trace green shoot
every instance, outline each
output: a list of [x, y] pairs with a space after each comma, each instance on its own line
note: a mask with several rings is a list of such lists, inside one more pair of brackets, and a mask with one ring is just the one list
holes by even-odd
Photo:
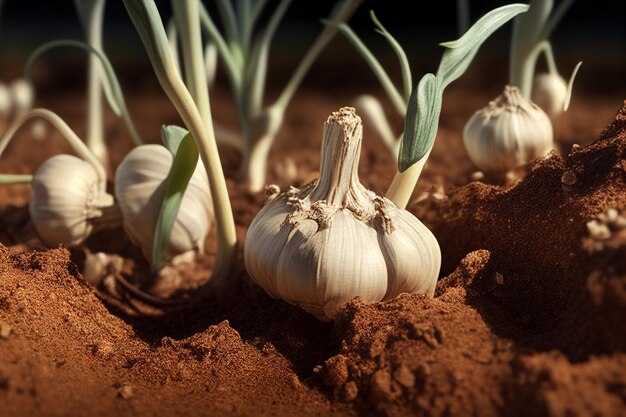
[[[87, 94], [88, 100], [86, 128], [87, 127], [85, 139], [87, 145], [98, 158], [106, 165], [109, 159], [108, 152], [104, 137], [101, 81], [100, 83], [102, 68], [96, 56], [92, 55], [89, 57], [88, 80], [88, 89]], [[102, 51], [102, 29], [105, 5], [105, 0], [75, 0], [75, 5], [78, 11], [86, 36], [88, 44], [97, 51]]]
[[69, 39], [60, 39], [43, 44], [31, 53], [26, 63], [23, 78], [29, 80], [31, 77], [32, 66], [41, 55], [50, 50], [59, 47], [73, 47], [82, 49], [94, 55], [101, 62], [103, 70], [103, 78], [107, 81], [103, 83], [106, 98], [110, 106], [114, 113], [122, 118], [128, 130], [132, 140], [135, 145], [141, 145], [142, 141], [135, 127], [127, 107], [122, 90], [117, 77], [110, 62], [104, 53], [80, 41]]
[[543, 52], [546, 58], [550, 72], [554, 74], [558, 74], [549, 39], [551, 34], [572, 4], [574, 0], [562, 0], [556, 10], [552, 14], [553, 0], [531, 0], [528, 12], [516, 18], [514, 22], [510, 53], [509, 84], [518, 87], [524, 97], [530, 99], [536, 64], [539, 54]]
[[[480, 19], [458, 40], [441, 44], [447, 48], [443, 55], [436, 74], [426, 74], [420, 81], [415, 89], [408, 85], [412, 92], [408, 98], [400, 99], [401, 95], [373, 54], [347, 25], [340, 24], [339, 29], [356, 48], [374, 71], [398, 112], [405, 118], [405, 129], [399, 140], [400, 146], [398, 157], [398, 172], [386, 194], [399, 208], [405, 208], [411, 195], [434, 143], [441, 109], [443, 92], [448, 85], [459, 77], [466, 71], [482, 43], [496, 30], [515, 16], [528, 10], [528, 5], [512, 4], [492, 10]], [[403, 75], [404, 91], [407, 91], [407, 84], [411, 83], [410, 72], [405, 53], [394, 38], [385, 29], [372, 12], [372, 18], [379, 32], [386, 38], [398, 56]], [[366, 112], [378, 125], [379, 132], [389, 132], [389, 126], [381, 106], [369, 101]], [[389, 144], [389, 134], [385, 133], [385, 141], [393, 152], [396, 148], [395, 144]]]
[[[214, 206], [217, 229], [217, 257], [211, 280], [219, 283], [227, 279], [234, 259], [237, 240], [234, 221], [225, 180], [220, 162], [209, 107], [209, 117], [203, 120], [197, 106], [182, 80], [174, 61], [162, 21], [154, 0], [124, 0], [125, 7], [142, 41], [159, 82], [190, 132], [207, 171]], [[198, 6], [198, 0], [186, 0], [191, 24], [195, 21], [193, 8]], [[195, 26], [187, 30], [195, 30]]]
[[15, 184], [30, 184], [32, 181], [32, 175], [24, 174], [0, 174], [0, 185]]
[[265, 184], [266, 166], [268, 154], [276, 135], [281, 127], [285, 111], [295, 92], [316, 59], [337, 32], [337, 25], [349, 19], [362, 0], [342, 0], [334, 7], [328, 19], [332, 24], [325, 27], [302, 59], [276, 101], [268, 106], [263, 106], [270, 48], [278, 28], [292, 0], [281, 0], [273, 11], [265, 27], [259, 27], [258, 21], [268, 1], [264, 0], [254, 2], [246, 0], [239, 1], [235, 7], [227, 0], [219, 0], [217, 6], [224, 33], [220, 32], [212, 17], [205, 8], [201, 8], [200, 13], [201, 22], [208, 36], [213, 43], [224, 66], [234, 97], [240, 128], [238, 134], [219, 129], [218, 139], [232, 144], [238, 142], [237, 148], [242, 150], [244, 157], [240, 175], [246, 180], [251, 191], [260, 191]]
[[163, 140], [174, 157], [171, 169], [165, 181], [165, 192], [156, 225], [152, 250], [152, 261], [151, 270], [157, 272], [164, 266], [167, 258], [168, 242], [186, 190], [198, 162], [199, 155], [192, 137], [186, 130], [175, 126], [162, 127]]

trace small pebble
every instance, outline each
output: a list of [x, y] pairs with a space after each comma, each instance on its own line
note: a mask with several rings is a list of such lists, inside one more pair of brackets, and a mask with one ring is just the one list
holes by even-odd
[[484, 179], [485, 175], [482, 171], [475, 171], [477, 172], [473, 172], [470, 177], [472, 181], [480, 181]]
[[415, 377], [412, 371], [405, 365], [402, 365], [396, 369], [393, 375], [395, 380], [401, 385], [407, 388], [412, 388], [415, 384]]
[[355, 382], [353, 381], [349, 381], [343, 386], [342, 395], [342, 400], [346, 402], [351, 402], [355, 400], [358, 395], [358, 388]]
[[503, 275], [498, 272], [497, 271], [495, 277], [497, 285], [503, 285], [504, 281], [504, 279]]
[[570, 171], [565, 171], [562, 176], [561, 178], [561, 182], [566, 185], [570, 186], [575, 184], [577, 181], [577, 179], [574, 173]]
[[120, 387], [118, 392], [118, 396], [123, 399], [130, 399], [133, 395], [133, 388], [131, 385], [125, 384]]
[[587, 228], [591, 237], [597, 240], [605, 240], [611, 238], [611, 232], [607, 225], [596, 220], [592, 220], [587, 223]]
[[0, 339], [7, 339], [10, 335], [12, 331], [12, 327], [7, 324], [3, 322], [0, 322]]

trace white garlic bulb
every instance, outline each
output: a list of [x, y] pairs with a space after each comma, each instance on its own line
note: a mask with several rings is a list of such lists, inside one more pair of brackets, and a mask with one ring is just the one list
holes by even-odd
[[40, 166], [32, 177], [32, 196], [29, 206], [30, 215], [39, 238], [46, 246], [55, 247], [61, 244], [67, 247], [78, 245], [87, 239], [98, 223], [104, 222], [110, 216], [104, 216], [105, 212], [112, 210], [114, 215], [116, 210], [113, 204], [113, 197], [100, 189], [98, 176], [93, 166], [80, 158], [70, 155], [62, 154], [51, 157]]
[[301, 307], [321, 319], [332, 319], [342, 305], [358, 295], [367, 303], [393, 298], [403, 292], [417, 292], [432, 295], [437, 281], [441, 260], [439, 245], [431, 232], [409, 212], [398, 208], [389, 200], [379, 196], [363, 187], [358, 178], [358, 165], [362, 136], [361, 120], [355, 113], [353, 108], [343, 108], [331, 115], [324, 126], [320, 178], [302, 189], [293, 188], [270, 201], [257, 215], [248, 229], [244, 249], [245, 265], [253, 280], [270, 295]]
[[489, 105], [475, 112], [466, 124], [463, 132], [465, 147], [470, 157], [477, 167], [486, 172], [503, 172], [528, 163], [535, 158], [543, 156], [553, 149], [553, 136], [552, 125], [548, 116], [535, 104], [523, 97], [517, 87], [506, 86], [502, 95], [491, 101]]
[[535, 76], [533, 86], [531, 100], [546, 112], [551, 118], [564, 112], [564, 106], [568, 93], [568, 86], [565, 80], [559, 75], [555, 73], [543, 73]]
[[[151, 259], [155, 228], [166, 186], [165, 181], [173, 162], [172, 154], [163, 146], [150, 144], [136, 147], [127, 155], [117, 169], [115, 176], [115, 193], [122, 216], [124, 228], [132, 242], [140, 247], [147, 260]], [[203, 251], [204, 241], [209, 231], [213, 210], [207, 175], [203, 165], [199, 162], [187, 188], [171, 233], [168, 248], [169, 261], [173, 264], [191, 262], [197, 253]]]
[[18, 115], [23, 113], [27, 111], [32, 107], [34, 99], [34, 90], [32, 84], [28, 81], [24, 79], [20, 78], [15, 80], [11, 83], [10, 87], [12, 98], [12, 103], [15, 111]]

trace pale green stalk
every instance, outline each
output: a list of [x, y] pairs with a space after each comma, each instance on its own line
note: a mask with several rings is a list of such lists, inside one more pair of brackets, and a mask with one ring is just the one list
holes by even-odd
[[551, 73], [556, 73], [556, 66], [548, 39], [554, 29], [572, 4], [573, 0], [562, 0], [552, 15], [553, 0], [531, 0], [529, 11], [515, 19], [513, 30], [510, 53], [509, 84], [519, 87], [523, 96], [530, 99], [537, 59], [540, 52], [544, 52]]
[[454, 41], [442, 43], [445, 49], [436, 74], [426, 74], [420, 81], [412, 93], [408, 103], [405, 119], [405, 126], [398, 159], [398, 172], [387, 192], [386, 196], [400, 208], [406, 208], [413, 191], [434, 145], [441, 109], [443, 92], [448, 85], [457, 79], [466, 71], [481, 45], [492, 33], [515, 16], [528, 11], [528, 6], [521, 4], [510, 4], [493, 10], [483, 16], [458, 39]]
[[[101, 85], [101, 65], [96, 55], [90, 54], [89, 58], [88, 77], [88, 88], [87, 129], [85, 140], [90, 150], [101, 160], [103, 164], [108, 165], [109, 161], [109, 154], [104, 137], [102, 92]], [[87, 43], [93, 48], [98, 51], [102, 51], [102, 29], [105, 4], [105, 0], [92, 0], [85, 6], [89, 13], [84, 19], [87, 24]]]
[[24, 71], [23, 79], [31, 79], [30, 74], [34, 63], [40, 55], [49, 50], [58, 47], [75, 47], [89, 52], [99, 60], [102, 66], [104, 77], [101, 78], [103, 88], [109, 104], [114, 113], [122, 118], [128, 130], [132, 140], [135, 145], [141, 145], [142, 141], [135, 127], [129, 112], [118, 80], [111, 64], [106, 56], [103, 52], [93, 48], [89, 45], [83, 42], [71, 39], [62, 39], [51, 41], [42, 45], [32, 52], [27, 61]]
[[403, 84], [403, 96], [406, 103], [408, 101], [412, 91], [413, 85], [409, 62], [405, 52], [399, 43], [385, 28], [375, 15], [374, 11], [370, 11], [370, 16], [375, 25], [377, 26], [376, 31], [384, 37], [385, 37], [388, 42], [394, 51], [399, 61]]
[[[301, 61], [275, 102], [268, 107], [263, 108], [269, 52], [273, 38], [292, 0], [281, 0], [274, 10], [266, 27], [260, 32], [259, 37], [255, 38], [255, 25], [268, 0], [242, 0], [237, 3], [237, 8], [233, 11], [226, 0], [219, 0], [217, 4], [228, 41], [222, 36], [205, 8], [200, 9], [201, 21], [211, 40], [215, 42], [219, 55], [225, 63], [226, 72], [230, 80], [239, 122], [240, 136], [244, 157], [241, 169], [241, 176], [247, 179], [250, 191], [260, 191], [265, 184], [266, 166], [269, 151], [282, 122], [288, 104], [315, 60], [336, 33], [337, 27], [325, 27]], [[342, 0], [334, 8], [329, 19], [335, 25], [348, 19], [354, 12], [362, 0]], [[238, 36], [233, 40], [235, 31]], [[234, 139], [236, 135], [227, 135]]]
[[222, 169], [212, 124], [211, 118], [204, 122], [190, 94], [187, 90], [175, 67], [167, 42], [167, 38], [157, 9], [153, 0], [123, 0], [128, 12], [143, 42], [157, 77], [161, 85], [192, 135], [207, 171], [215, 213], [217, 229], [217, 246], [216, 263], [214, 267], [211, 280], [220, 284], [227, 280], [234, 260], [237, 240], [234, 221], [225, 180]]
[[374, 55], [353, 30], [346, 24], [340, 24], [338, 27], [339, 31], [348, 39], [370, 67], [374, 74], [378, 79], [381, 85], [389, 97], [394, 107], [399, 114], [404, 114], [406, 111], [406, 100], [393, 83], [382, 65]]
[[181, 28], [180, 34], [183, 57], [186, 84], [191, 95], [207, 128], [212, 128], [212, 119], [209, 98], [209, 94], [205, 69], [199, 14], [199, 0], [173, 0], [172, 5], [177, 22], [177, 26]]
[[66, 139], [74, 151], [94, 168], [98, 182], [98, 187], [101, 192], [105, 192], [106, 188], [106, 170], [100, 161], [90, 150], [86, 145], [67, 124], [63, 119], [48, 109], [35, 108], [17, 117], [8, 128], [0, 139], [0, 157], [6, 147], [20, 127], [29, 120], [33, 118], [41, 118], [47, 121], [58, 130], [61, 135]]
[[362, 2], [362, 0], [343, 0], [335, 6], [328, 21], [332, 23], [330, 26], [324, 28], [313, 44], [309, 49], [290, 78], [279, 97], [275, 102], [273, 106], [280, 108], [284, 111], [306, 75], [317, 58], [336, 34], [338, 30], [332, 26], [347, 21], [353, 14]]
[[178, 48], [178, 31], [176, 26], [176, 22], [174, 18], [173, 18], [168, 21], [167, 28], [167, 35], [170, 48], [171, 52], [176, 68], [179, 73], [181, 72], [180, 63], [179, 53]]
[[408, 204], [413, 191], [420, 177], [427, 160], [432, 150], [432, 146], [425, 156], [406, 170], [403, 172], [397, 172], [393, 179], [391, 184], [388, 189], [385, 196], [396, 204], [397, 207], [405, 209]]
[[4, 185], [15, 184], [28, 184], [32, 182], [32, 175], [10, 174], [0, 174], [0, 184]]

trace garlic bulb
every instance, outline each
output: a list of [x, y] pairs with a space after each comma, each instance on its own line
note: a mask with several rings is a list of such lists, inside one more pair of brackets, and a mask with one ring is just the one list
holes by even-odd
[[32, 107], [34, 99], [34, 90], [32, 84], [28, 81], [24, 79], [20, 78], [13, 81], [10, 86], [11, 93], [14, 110], [18, 115], [23, 113], [27, 111]]
[[546, 113], [533, 103], [522, 96], [517, 87], [506, 86], [502, 95], [491, 101], [489, 105], [477, 111], [466, 123], [463, 134], [465, 147], [470, 157], [477, 167], [486, 172], [503, 172], [528, 163], [533, 159], [547, 154], [553, 147], [553, 138], [552, 125]]
[[[150, 260], [156, 225], [166, 185], [165, 181], [173, 162], [172, 154], [163, 146], [151, 144], [136, 147], [127, 155], [117, 169], [115, 177], [115, 193], [122, 216], [124, 228], [132, 242], [141, 248], [146, 259]], [[203, 165], [199, 162], [184, 195], [177, 218], [172, 229], [168, 249], [170, 260], [173, 264], [189, 262], [194, 259], [196, 253], [203, 250], [204, 241], [209, 231], [213, 211], [207, 175]]]
[[67, 247], [77, 245], [85, 241], [97, 225], [106, 222], [111, 216], [115, 216], [116, 209], [114, 205], [112, 196], [100, 190], [99, 179], [95, 170], [91, 164], [75, 156], [63, 154], [51, 157], [40, 166], [35, 173], [32, 180], [32, 198], [29, 205], [29, 212], [38, 236], [46, 246], [55, 247], [61, 244]]
[[532, 96], [531, 100], [547, 113], [551, 118], [564, 112], [564, 106], [568, 93], [568, 86], [565, 80], [559, 75], [555, 73], [545, 73], [536, 75], [533, 84]]
[[342, 305], [357, 295], [367, 302], [374, 302], [392, 298], [403, 292], [418, 292], [432, 295], [437, 281], [441, 259], [439, 246], [434, 236], [420, 221], [407, 211], [397, 208], [391, 201], [368, 190], [359, 182], [358, 165], [362, 136], [361, 120], [355, 113], [353, 108], [343, 108], [330, 116], [325, 125], [321, 161], [320, 178], [301, 189], [292, 188], [271, 200], [257, 215], [248, 229], [244, 249], [245, 265], [253, 280], [271, 296], [299, 306], [321, 319], [332, 319]]

